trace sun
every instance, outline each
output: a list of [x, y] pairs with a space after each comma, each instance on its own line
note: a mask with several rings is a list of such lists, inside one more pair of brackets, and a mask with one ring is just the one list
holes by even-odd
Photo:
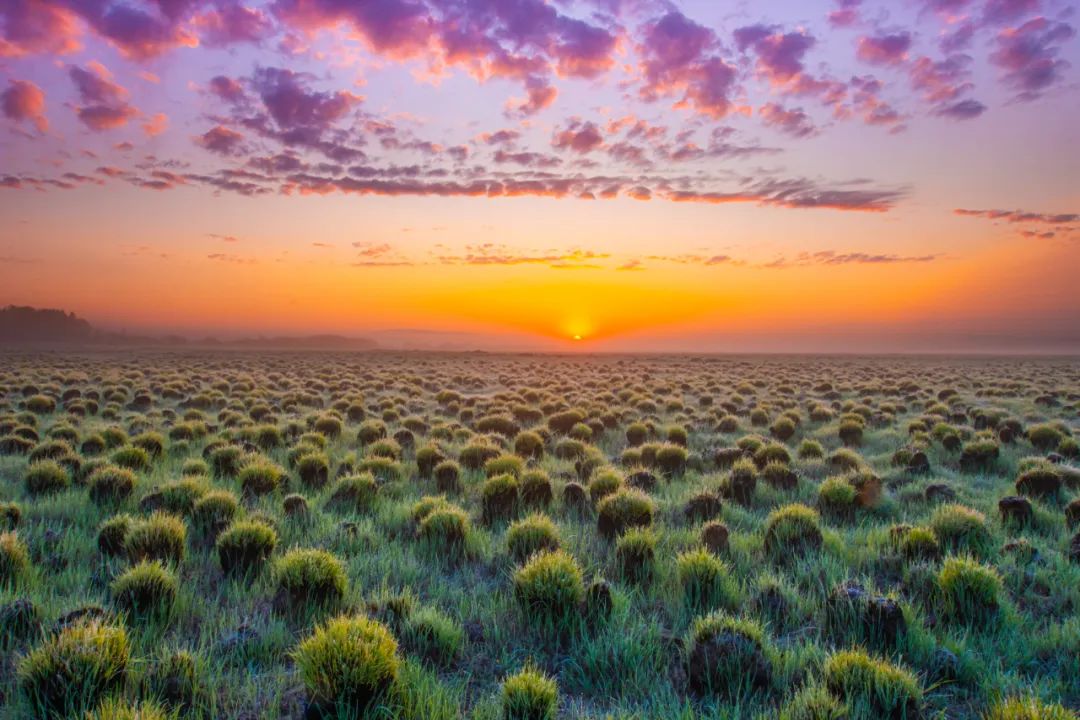
[[583, 339], [581, 334], [576, 334], [574, 335], [573, 336], [573, 340], [576, 341], [580, 341]]

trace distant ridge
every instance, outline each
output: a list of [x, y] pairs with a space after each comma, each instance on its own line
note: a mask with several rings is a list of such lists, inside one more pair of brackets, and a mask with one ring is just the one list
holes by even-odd
[[103, 347], [121, 346], [202, 347], [257, 349], [279, 349], [372, 350], [379, 346], [374, 340], [325, 334], [305, 336], [282, 336], [241, 338], [224, 340], [213, 337], [190, 339], [174, 335], [164, 336], [131, 335], [100, 330], [73, 313], [58, 309], [40, 309], [27, 306], [10, 305], [0, 310], [0, 346], [8, 347], [29, 346], [80, 346]]

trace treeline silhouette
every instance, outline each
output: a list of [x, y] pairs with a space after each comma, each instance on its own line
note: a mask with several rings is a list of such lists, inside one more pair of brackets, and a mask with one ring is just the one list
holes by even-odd
[[328, 335], [257, 337], [222, 339], [211, 337], [192, 339], [174, 335], [153, 336], [137, 335], [100, 330], [73, 313], [58, 309], [42, 309], [26, 306], [10, 305], [0, 310], [0, 345], [11, 346], [31, 345], [154, 346], [206, 346], [215, 347], [346, 350], [369, 350], [377, 347], [377, 343], [370, 339]]

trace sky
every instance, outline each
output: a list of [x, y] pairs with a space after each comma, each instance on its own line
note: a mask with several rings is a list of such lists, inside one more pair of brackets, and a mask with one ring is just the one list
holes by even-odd
[[1076, 1], [1056, 0], [774, 0], [767, 3], [695, 0], [3, 0], [0, 20], [0, 303], [69, 309], [103, 328], [200, 336], [330, 333], [373, 337], [385, 343], [492, 349], [907, 352], [1080, 352], [1080, 18]]

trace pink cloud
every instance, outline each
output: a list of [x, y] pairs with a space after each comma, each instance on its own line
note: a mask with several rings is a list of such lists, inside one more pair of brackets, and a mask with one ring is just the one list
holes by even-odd
[[777, 103], [768, 103], [760, 108], [758, 112], [765, 124], [793, 137], [801, 138], [808, 137], [816, 133], [816, 129], [810, 117], [801, 109], [787, 109]]
[[895, 65], [905, 62], [912, 44], [912, 35], [908, 32], [899, 32], [897, 33], [875, 36], [864, 36], [859, 39], [857, 51], [857, 57], [868, 64], [882, 66]]
[[260, 10], [231, 3], [224, 3], [217, 7], [194, 17], [192, 24], [198, 34], [201, 44], [211, 47], [222, 47], [239, 43], [258, 43], [267, 38], [272, 32], [273, 28], [270, 17]]
[[130, 120], [138, 115], [138, 110], [127, 102], [128, 91], [117, 83], [113, 82], [107, 69], [99, 63], [92, 62], [85, 69], [72, 65], [68, 70], [69, 76], [75, 85], [77, 93], [83, 105], [76, 108], [77, 117], [89, 128], [96, 131], [110, 130], [125, 126]]
[[8, 87], [0, 96], [0, 106], [5, 117], [15, 122], [30, 122], [42, 133], [47, 132], [49, 125], [48, 120], [45, 114], [45, 94], [38, 86], [29, 81], [11, 80]]
[[594, 123], [588, 122], [573, 121], [566, 129], [557, 130], [551, 143], [556, 149], [569, 150], [582, 154], [586, 154], [600, 147], [604, 141], [603, 135]]
[[213, 128], [195, 139], [196, 144], [211, 152], [223, 155], [232, 155], [241, 154], [244, 136], [240, 133], [220, 125]]
[[142, 128], [147, 136], [152, 137], [159, 135], [164, 132], [168, 127], [169, 121], [168, 116], [164, 113], [157, 113], [142, 124]]
[[72, 53], [80, 49], [78, 20], [74, 12], [47, 0], [4, 0], [0, 5], [0, 57], [18, 57], [31, 54], [48, 53], [60, 55]]

